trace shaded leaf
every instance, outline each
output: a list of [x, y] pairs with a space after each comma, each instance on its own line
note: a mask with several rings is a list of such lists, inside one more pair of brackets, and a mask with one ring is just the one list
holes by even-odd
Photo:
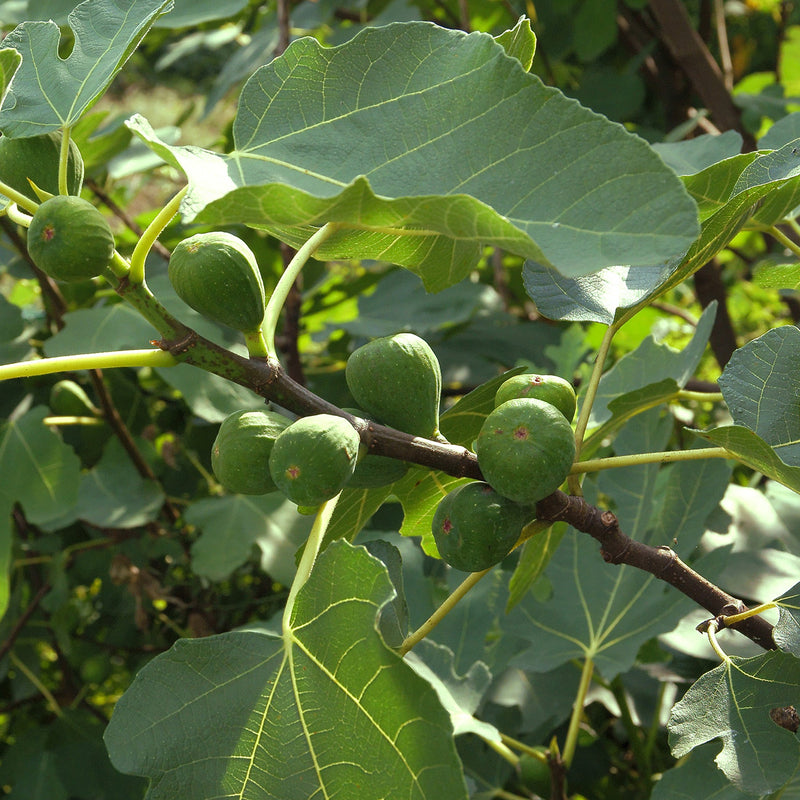
[[81, 519], [100, 528], [128, 529], [144, 525], [156, 519], [165, 498], [162, 489], [156, 482], [142, 478], [117, 439], [113, 439], [107, 446], [99, 463], [90, 471], [82, 476], [75, 513]]
[[[475, 261], [480, 244], [492, 244], [551, 265], [568, 275], [587, 274], [618, 263], [656, 263], [684, 251], [696, 234], [696, 211], [677, 178], [643, 141], [542, 84], [488, 36], [448, 30], [424, 23], [407, 23], [365, 30], [343, 46], [327, 50], [308, 38], [295, 41], [282, 56], [257, 71], [243, 89], [234, 126], [235, 150], [227, 156], [161, 144], [141, 117], [128, 123], [163, 156], [188, 174], [191, 188], [182, 208], [187, 217], [218, 224], [234, 221], [265, 228], [292, 244], [307, 240], [313, 225], [336, 220], [363, 229], [353, 232], [342, 228], [318, 251], [321, 258], [360, 256], [392, 261], [419, 271], [430, 291], [459, 281]], [[325, 81], [307, 80], [324, 73]]]
[[758, 145], [759, 149], [769, 149], [773, 150], [778, 149], [800, 137], [800, 112], [796, 111], [794, 113], [788, 114], [777, 120], [758, 141]]
[[[613, 417], [612, 401], [657, 383], [655, 397], [668, 395], [671, 391], [671, 384], [663, 383], [669, 379], [674, 380], [679, 388], [684, 386], [697, 367], [707, 344], [716, 311], [716, 302], [707, 307], [698, 323], [691, 341], [681, 352], [667, 345], [657, 343], [652, 336], [644, 339], [639, 347], [619, 360], [601, 379], [590, 419], [590, 427], [605, 423]], [[648, 392], [639, 398], [631, 396], [634, 406], [645, 407], [652, 404], [654, 398]], [[629, 413], [629, 408], [620, 409], [619, 413]]]
[[442, 705], [450, 715], [454, 735], [473, 733], [484, 739], [501, 743], [501, 734], [494, 726], [479, 720], [473, 716], [491, 682], [491, 674], [486, 665], [479, 661], [474, 663], [465, 675], [456, 675], [454, 664], [454, 654], [448, 647], [423, 639], [416, 647], [405, 656], [405, 660], [414, 671], [434, 688]]
[[15, 49], [22, 57], [22, 62], [0, 111], [0, 130], [8, 136], [33, 136], [74, 124], [102, 94], [134, 51], [156, 17], [171, 6], [171, 0], [138, 0], [134, 3], [117, 0], [87, 0], [76, 7], [68, 16], [68, 24], [74, 33], [75, 43], [68, 57], [63, 60], [58, 53], [61, 29], [51, 21], [24, 22], [5, 37], [2, 45]]
[[371, 489], [345, 488], [340, 496], [324, 537], [323, 546], [340, 538], [351, 542], [394, 491], [393, 485]]
[[8, 497], [0, 496], [0, 621], [8, 608], [10, 596], [10, 575], [15, 528], [12, 521], [13, 501]]
[[781, 651], [773, 651], [757, 657], [748, 659], [734, 657], [702, 676], [673, 708], [668, 725], [669, 739], [673, 754], [679, 758], [697, 746], [720, 738], [724, 746], [714, 760], [731, 782], [746, 793], [763, 794], [777, 791], [795, 777], [800, 769], [800, 738], [775, 723], [770, 716], [770, 709], [796, 704], [800, 695], [800, 659]]
[[571, 660], [591, 658], [607, 681], [631, 668], [642, 644], [657, 635], [672, 630], [680, 617], [692, 607], [692, 602], [682, 594], [658, 581], [654, 576], [632, 567], [605, 564], [598, 552], [598, 545], [589, 536], [569, 530], [545, 571], [553, 588], [552, 598], [540, 603], [529, 592], [501, 623], [504, 630], [526, 640], [530, 646], [513, 659], [512, 665], [537, 673], [550, 671]]
[[705, 134], [691, 139], [675, 142], [652, 144], [653, 148], [665, 162], [669, 166], [679, 175], [686, 176], [695, 174], [721, 161], [734, 157], [740, 153], [743, 140], [741, 134], [732, 130], [717, 134]]
[[308, 536], [314, 518], [298, 514], [295, 506], [278, 493], [262, 496], [232, 495], [201, 500], [191, 504], [184, 515], [187, 522], [198, 527], [202, 532], [191, 548], [192, 568], [198, 574], [216, 582], [225, 579], [251, 556], [254, 544], [261, 550], [261, 568], [279, 583], [289, 586], [295, 575], [295, 553]]
[[797, 584], [779, 599], [780, 608], [779, 620], [773, 631], [773, 638], [777, 646], [786, 652], [793, 654], [796, 658], [800, 658], [800, 584]]
[[523, 270], [523, 280], [526, 291], [542, 314], [550, 319], [572, 321], [589, 321], [611, 324], [614, 320], [617, 310], [635, 305], [657, 288], [675, 268], [676, 264], [647, 267], [613, 266], [584, 277], [570, 278], [545, 265], [527, 260]]
[[191, 787], [193, 800], [235, 796], [245, 800], [270, 796], [291, 800], [305, 800], [314, 795], [365, 800], [401, 796], [418, 799], [465, 800], [466, 792], [448, 717], [430, 686], [384, 645], [375, 629], [377, 612], [392, 598], [392, 587], [384, 567], [363, 549], [338, 541], [321, 553], [310, 577], [300, 591], [281, 637], [259, 631], [238, 631], [197, 640], [182, 640], [147, 665], [117, 704], [105, 736], [112, 763], [123, 772], [146, 775], [151, 779], [148, 800], [171, 800]]
[[11, 48], [5, 48], [0, 51], [0, 106], [1, 108], [12, 79], [18, 68], [21, 61], [21, 56], [17, 51]]
[[173, 8], [155, 20], [154, 27], [161, 28], [177, 28], [195, 26], [205, 22], [216, 20], [222, 20], [234, 16], [247, 5], [248, 0], [174, 0]]
[[800, 330], [792, 325], [772, 329], [734, 352], [719, 379], [719, 385], [735, 424], [749, 428], [768, 444], [785, 464], [800, 467], [800, 348]]
[[731, 783], [714, 762], [714, 756], [718, 750], [718, 746], [713, 743], [698, 746], [677, 766], [665, 771], [655, 785], [650, 800], [696, 800], [699, 796], [709, 800], [752, 800], [753, 795], [741, 791]]
[[80, 478], [80, 462], [71, 448], [42, 421], [50, 412], [45, 406], [38, 406], [19, 418], [7, 422], [0, 430], [0, 473], [3, 477], [0, 487], [0, 498], [11, 503], [19, 502], [25, 511], [26, 517], [31, 524], [44, 526], [69, 514], [74, 521], [73, 511], [78, 497]]
[[556, 523], [545, 530], [537, 533], [522, 545], [517, 565], [509, 581], [509, 596], [506, 611], [510, 611], [522, 598], [534, 583], [544, 572], [567, 530], [566, 523]]

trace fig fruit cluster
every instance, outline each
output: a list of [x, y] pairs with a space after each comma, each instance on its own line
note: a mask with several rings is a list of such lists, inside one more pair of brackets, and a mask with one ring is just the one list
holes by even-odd
[[446, 495], [435, 512], [432, 529], [441, 558], [456, 569], [471, 572], [487, 569], [502, 560], [515, 545], [525, 524], [535, 515], [535, 504], [558, 488], [566, 478], [574, 461], [576, 449], [571, 423], [576, 409], [575, 391], [568, 382], [556, 376], [520, 375], [505, 381], [496, 394], [494, 410], [486, 417], [473, 447], [485, 481], [461, 485]]

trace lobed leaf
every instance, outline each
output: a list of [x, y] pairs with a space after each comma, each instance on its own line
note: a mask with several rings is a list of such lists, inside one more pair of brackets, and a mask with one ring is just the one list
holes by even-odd
[[295, 41], [282, 56], [257, 71], [243, 89], [234, 126], [234, 150], [225, 157], [195, 148], [171, 147], [159, 141], [144, 120], [135, 118], [128, 124], [165, 158], [188, 173], [190, 189], [183, 206], [186, 217], [217, 224], [241, 222], [268, 230], [293, 245], [306, 240], [314, 226], [331, 221], [344, 223], [358, 230], [343, 229], [318, 251], [321, 258], [358, 256], [393, 261], [418, 271], [431, 291], [459, 281], [475, 261], [481, 244], [492, 244], [550, 265], [569, 275], [584, 275], [619, 263], [657, 263], [685, 251], [697, 233], [696, 210], [677, 178], [642, 140], [541, 83], [486, 34], [465, 34], [424, 23], [409, 23], [364, 30], [344, 45], [329, 49], [308, 38]]
[[796, 778], [800, 770], [800, 738], [775, 723], [769, 714], [772, 709], [796, 704], [800, 693], [800, 659], [781, 651], [773, 651], [757, 657], [746, 659], [734, 657], [702, 676], [673, 708], [668, 725], [670, 744], [674, 755], [679, 758], [697, 746], [713, 740], [722, 739], [723, 747], [715, 759], [716, 764], [739, 789], [750, 794], [765, 794], [777, 791]]
[[197, 640], [182, 640], [148, 664], [117, 704], [104, 738], [113, 763], [122, 772], [148, 776], [151, 782], [146, 800], [191, 796], [195, 800], [218, 798], [304, 800], [314, 795], [369, 800], [401, 796], [416, 800], [466, 800], [461, 766], [454, 747], [451, 722], [432, 688], [384, 644], [376, 630], [376, 616], [394, 592], [385, 568], [362, 548], [336, 541], [321, 554], [310, 577], [297, 596], [290, 620], [285, 621], [282, 637], [260, 631], [241, 630]]
[[734, 352], [719, 379], [720, 388], [736, 425], [749, 428], [768, 444], [785, 464], [800, 468], [800, 402], [800, 330], [792, 325], [772, 329]]
[[51, 21], [35, 21], [20, 23], [3, 41], [4, 47], [13, 48], [22, 56], [22, 62], [0, 110], [0, 129], [5, 135], [20, 137], [33, 136], [73, 125], [106, 89], [136, 48], [157, 16], [172, 6], [172, 0], [85, 0], [68, 15], [68, 24], [74, 35], [74, 47], [65, 60], [59, 56], [60, 28]]

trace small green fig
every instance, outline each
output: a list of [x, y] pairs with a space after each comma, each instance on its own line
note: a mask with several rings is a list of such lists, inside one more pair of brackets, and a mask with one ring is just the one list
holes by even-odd
[[342, 417], [326, 414], [318, 414], [297, 419], [277, 437], [269, 458], [270, 473], [279, 490], [299, 506], [317, 506], [338, 494], [353, 474], [356, 464], [360, 442], [359, 435], [349, 422]]
[[211, 460], [213, 472], [219, 481], [228, 491], [241, 494], [256, 495], [266, 494], [277, 489], [269, 470], [269, 458], [277, 437], [291, 424], [291, 420], [279, 413], [263, 410], [243, 410], [232, 413], [222, 423], [212, 447]]
[[481, 470], [487, 482], [501, 495], [522, 504], [534, 504], [556, 490], [567, 477], [575, 457], [575, 444], [573, 431], [563, 414], [552, 405], [542, 400], [523, 398], [505, 402], [488, 415], [475, 442], [475, 450]]
[[549, 402], [559, 410], [570, 423], [574, 419], [576, 408], [576, 394], [572, 384], [559, 376], [534, 374], [522, 374], [513, 376], [504, 382], [497, 391], [495, 398], [495, 408], [508, 400], [524, 398], [532, 398]]
[[447, 563], [457, 569], [468, 572], [482, 571], [501, 561], [510, 551], [519, 538], [522, 528], [532, 515], [530, 508], [526, 508], [502, 496], [485, 482], [473, 482], [458, 487], [447, 494], [436, 509], [432, 524], [432, 530], [440, 556]]
[[87, 280], [100, 275], [110, 261], [114, 251], [114, 237], [109, 225], [99, 210], [88, 201], [79, 197], [58, 195], [43, 202], [34, 213], [28, 230], [27, 243], [29, 253], [36, 266], [55, 280], [70, 282]]
[[262, 323], [265, 311], [265, 289], [255, 256], [244, 240], [226, 232], [199, 233], [182, 241], [173, 250], [168, 267], [168, 277], [177, 294], [186, 304], [205, 317], [245, 333], [256, 331]]
[[441, 389], [441, 370], [437, 359], [429, 345], [422, 338], [410, 333], [401, 333], [376, 339], [357, 349], [348, 359], [345, 375], [348, 386], [357, 403], [381, 423], [416, 436], [433, 438], [439, 435], [439, 409]]

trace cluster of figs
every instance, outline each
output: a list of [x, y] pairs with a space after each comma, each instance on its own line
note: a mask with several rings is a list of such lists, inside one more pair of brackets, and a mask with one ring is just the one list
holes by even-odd
[[[497, 391], [494, 410], [487, 416], [473, 446], [484, 480], [461, 483], [443, 498], [437, 508], [431, 526], [440, 556], [454, 568], [468, 572], [482, 571], [501, 561], [516, 544], [523, 528], [535, 515], [535, 504], [558, 488], [567, 477], [575, 456], [575, 443], [571, 423], [577, 406], [573, 385], [558, 376], [526, 374], [509, 378]], [[262, 494], [278, 490], [302, 509], [314, 509], [346, 488], [372, 488], [388, 485], [402, 478], [410, 466], [403, 461], [367, 452], [357, 431], [344, 416], [317, 414], [295, 419], [267, 409], [237, 411], [223, 420], [212, 448], [212, 466], [219, 483], [233, 493]], [[404, 332], [370, 341], [352, 353], [346, 364], [345, 379], [358, 408], [343, 409], [349, 413], [425, 439], [442, 439], [439, 429], [441, 370], [435, 355], [423, 338]], [[226, 232], [199, 233], [180, 242], [172, 253], [168, 269], [170, 282], [180, 298], [201, 315], [249, 335], [259, 331], [265, 312], [265, 289], [255, 256], [244, 241]], [[84, 168], [77, 148], [70, 149], [68, 175], [69, 195], [53, 195], [39, 205], [28, 229], [28, 250], [35, 263], [47, 274], [60, 281], [80, 281], [101, 275], [114, 253], [114, 237], [104, 217], [91, 203], [79, 197]], [[29, 139], [0, 139], [3, 181], [34, 199], [31, 182], [48, 194], [56, 192], [52, 165], [58, 163], [60, 133]], [[48, 165], [44, 172], [31, 175], [27, 166], [16, 176], [7, 165]]]

